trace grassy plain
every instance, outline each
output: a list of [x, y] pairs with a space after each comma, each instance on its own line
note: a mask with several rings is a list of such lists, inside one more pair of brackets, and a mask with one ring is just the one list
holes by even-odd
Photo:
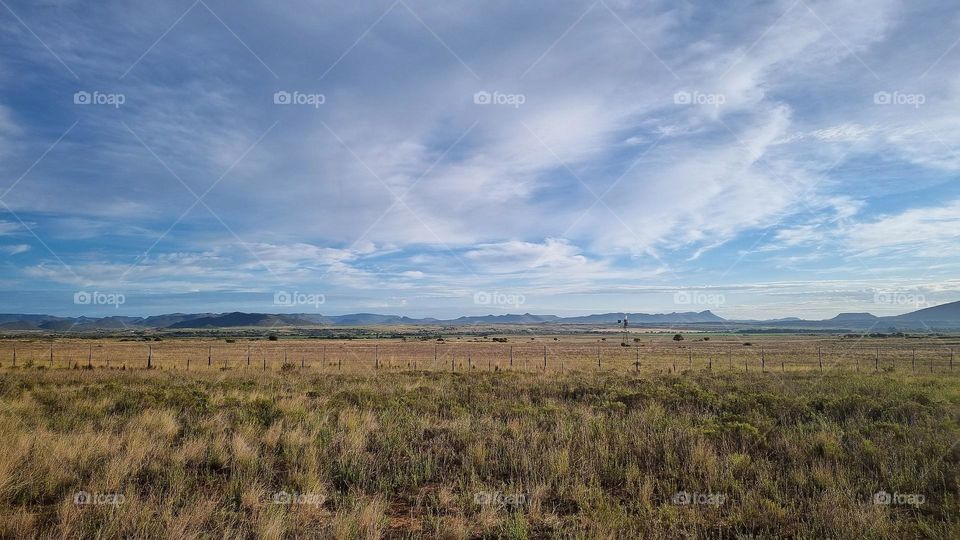
[[256, 337], [221, 336], [214, 334], [188, 339], [155, 336], [91, 338], [59, 337], [26, 334], [16, 339], [0, 339], [0, 368], [14, 367], [142, 369], [149, 365], [161, 370], [244, 370], [279, 371], [284, 364], [319, 372], [351, 374], [414, 370], [443, 371], [493, 371], [506, 370], [536, 372], [579, 371], [639, 371], [645, 373], [675, 373], [683, 370], [748, 371], [818, 371], [831, 372], [890, 370], [917, 373], [944, 373], [960, 367], [955, 351], [960, 349], [959, 337], [887, 337], [709, 334], [684, 333], [684, 341], [673, 341], [674, 333], [632, 333], [624, 340], [620, 333], [597, 333], [570, 335], [448, 335], [442, 338], [314, 339], [292, 336], [270, 341], [262, 329]]
[[[438, 344], [477, 354], [480, 367], [450, 371], [447, 356], [435, 366], [406, 364], [407, 357], [430, 363], [434, 343], [407, 343], [424, 350], [401, 358], [401, 345], [361, 343], [351, 347], [383, 347], [380, 369], [356, 362], [337, 370], [330, 362], [301, 369], [290, 351], [316, 352], [317, 342], [257, 342], [273, 351], [271, 369], [247, 369], [242, 361], [246, 343], [218, 343], [220, 351], [238, 351], [226, 367], [209, 366], [200, 341], [160, 341], [160, 369], [121, 368], [119, 361], [91, 368], [49, 369], [40, 355], [13, 368], [6, 356], [9, 341], [0, 350], [0, 537], [352, 537], [546, 538], [551, 537], [960, 538], [960, 380], [949, 369], [942, 342], [921, 341], [920, 350], [938, 351], [936, 370], [910, 369], [911, 347], [884, 342], [885, 364], [876, 371], [868, 354], [858, 373], [847, 360], [820, 373], [815, 360], [781, 371], [775, 359], [793, 349], [773, 339], [729, 340], [726, 346], [754, 352], [762, 343], [777, 369], [743, 371], [743, 353], [708, 369], [707, 357], [724, 349], [722, 337], [699, 343], [693, 369], [679, 361], [687, 356], [663, 336], [649, 343], [639, 373], [619, 340], [601, 351], [611, 363], [594, 366], [596, 343], [538, 337], [521, 348], [532, 365], [545, 344], [570, 351], [563, 371], [549, 363], [546, 372], [503, 365], [486, 369], [484, 349], [503, 360], [504, 343]], [[200, 356], [190, 372], [177, 367], [176, 351]], [[144, 347], [144, 343], [98, 342], [103, 348]], [[68, 351], [75, 341], [60, 341], [54, 353]], [[808, 358], [812, 342], [794, 348]], [[840, 355], [837, 343], [819, 343]]]

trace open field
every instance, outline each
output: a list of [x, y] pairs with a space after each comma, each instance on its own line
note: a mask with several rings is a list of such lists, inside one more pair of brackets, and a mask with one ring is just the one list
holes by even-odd
[[623, 347], [621, 335], [449, 337], [445, 340], [377, 339], [284, 339], [213, 337], [191, 339], [135, 340], [25, 337], [0, 341], [0, 368], [22, 366], [67, 369], [86, 367], [140, 369], [148, 367], [167, 370], [244, 370], [277, 371], [284, 368], [336, 373], [372, 373], [376, 371], [504, 371], [550, 372], [565, 371], [638, 371], [642, 373], [674, 373], [685, 370], [742, 372], [757, 371], [892, 371], [941, 373], [960, 368], [955, 352], [960, 349], [960, 337], [865, 337], [687, 334], [682, 342], [673, 341], [672, 334], [630, 334]]
[[[694, 366], [642, 365], [638, 374], [627, 357], [616, 363], [619, 342], [600, 351], [611, 356], [610, 366], [557, 369], [518, 371], [409, 367], [396, 358], [395, 368], [343, 363], [344, 374], [326, 367], [254, 369], [206, 367], [206, 358], [189, 372], [159, 363], [163, 369], [111, 369], [49, 369], [37, 358], [31, 367], [9, 365], [4, 342], [0, 388], [0, 536], [5, 537], [412, 537], [668, 537], [943, 538], [960, 536], [960, 383], [944, 361], [933, 372], [903, 368], [823, 373], [811, 369], [745, 373], [737, 368]], [[198, 354], [201, 341], [154, 343], [154, 353]], [[438, 344], [465, 350], [502, 352], [503, 343]], [[109, 352], [144, 350], [146, 343], [103, 342]], [[264, 342], [259, 345], [298, 351], [306, 342]], [[381, 343], [382, 348], [423, 347], [430, 352], [433, 343]], [[786, 353], [789, 340], [768, 340], [763, 348]], [[217, 351], [245, 351], [246, 343], [221, 343]], [[701, 351], [725, 345], [712, 342], [687, 343]], [[675, 345], [665, 340], [645, 346], [668, 352]], [[572, 355], [588, 344], [566, 342]], [[945, 351], [927, 342], [917, 350]], [[368, 344], [347, 343], [358, 352]]]

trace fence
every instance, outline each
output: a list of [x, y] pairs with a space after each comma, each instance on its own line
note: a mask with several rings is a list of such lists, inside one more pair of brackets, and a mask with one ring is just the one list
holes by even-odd
[[261, 341], [227, 343], [223, 341], [135, 342], [109, 342], [76, 340], [64, 342], [0, 342], [0, 368], [27, 367], [55, 369], [107, 368], [118, 369], [234, 370], [241, 369], [268, 371], [299, 369], [352, 372], [385, 370], [470, 371], [485, 370], [548, 371], [635, 370], [681, 371], [689, 370], [759, 372], [814, 371], [902, 371], [918, 373], [944, 373], [954, 370], [955, 354], [951, 347], [926, 345], [922, 347], [884, 346], [849, 346], [836, 340], [819, 343], [753, 346], [731, 343], [685, 345], [657, 344], [634, 344], [628, 347], [607, 343], [594, 345], [558, 342], [508, 344], [484, 342], [371, 342]]

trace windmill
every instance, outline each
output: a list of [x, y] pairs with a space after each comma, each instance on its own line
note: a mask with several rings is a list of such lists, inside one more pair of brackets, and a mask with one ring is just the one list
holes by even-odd
[[628, 333], [628, 314], [624, 313], [623, 319], [616, 322], [620, 325], [623, 331], [622, 340], [622, 345], [628, 345], [627, 341]]

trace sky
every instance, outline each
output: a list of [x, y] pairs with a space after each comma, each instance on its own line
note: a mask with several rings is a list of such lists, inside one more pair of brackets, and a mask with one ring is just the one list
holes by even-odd
[[960, 299], [960, 3], [946, 1], [812, 0], [710, 2], [609, 0], [288, 2], [205, 0], [126, 1], [0, 0], [0, 312], [90, 316], [235, 311], [343, 314], [357, 312], [443, 317], [485, 314], [710, 311], [733, 319], [828, 318], [845, 311], [892, 315]]

